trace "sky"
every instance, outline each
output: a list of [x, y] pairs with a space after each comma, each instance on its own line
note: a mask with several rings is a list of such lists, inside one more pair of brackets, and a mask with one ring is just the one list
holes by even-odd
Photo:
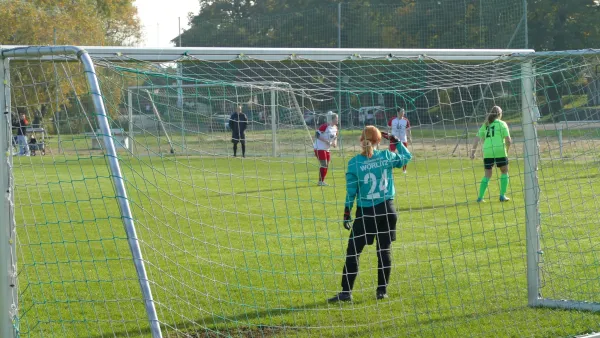
[[143, 41], [140, 47], [171, 47], [175, 46], [169, 41], [178, 35], [178, 18], [181, 17], [181, 29], [188, 29], [188, 13], [192, 12], [196, 15], [199, 9], [199, 0], [170, 0], [166, 1], [160, 0], [135, 0], [134, 4], [138, 9], [138, 15], [143, 26]]

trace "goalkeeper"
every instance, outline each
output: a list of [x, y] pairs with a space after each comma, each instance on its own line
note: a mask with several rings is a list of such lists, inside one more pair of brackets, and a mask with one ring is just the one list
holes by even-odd
[[[351, 230], [349, 238], [341, 286], [343, 291], [327, 301], [331, 302], [348, 301], [352, 300], [351, 292], [358, 273], [358, 263], [360, 255], [366, 245], [370, 245], [377, 239], [378, 275], [378, 284], [376, 292], [376, 299], [387, 299], [387, 288], [391, 271], [391, 243], [396, 240], [396, 228], [397, 216], [393, 203], [395, 192], [392, 168], [400, 168], [408, 163], [412, 156], [404, 145], [398, 144], [398, 153], [376, 149], [382, 138], [381, 132], [375, 126], [367, 126], [363, 131], [360, 139], [362, 152], [349, 161], [346, 176], [346, 187], [347, 191], [344, 214], [344, 228]], [[350, 214], [355, 198], [357, 202], [356, 219], [352, 222]]]

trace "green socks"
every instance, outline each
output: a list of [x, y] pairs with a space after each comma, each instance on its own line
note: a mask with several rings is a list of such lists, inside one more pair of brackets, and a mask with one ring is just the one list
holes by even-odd
[[[490, 179], [484, 176], [481, 181], [480, 186], [479, 194], [478, 199], [483, 199]], [[507, 179], [508, 181], [508, 178]]]
[[[505, 196], [509, 182], [509, 175], [507, 174], [501, 174], [500, 179], [500, 196]], [[481, 200], [484, 198], [490, 179], [484, 176], [481, 181], [480, 186], [478, 199]]]
[[508, 174], [501, 174], [500, 179], [500, 196], [504, 196], [507, 190], [507, 189], [509, 182], [509, 178]]

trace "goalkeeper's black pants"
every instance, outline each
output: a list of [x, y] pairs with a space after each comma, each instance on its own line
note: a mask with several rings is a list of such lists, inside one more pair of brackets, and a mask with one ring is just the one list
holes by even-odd
[[246, 157], [245, 156], [246, 150], [246, 145], [245, 140], [232, 139], [234, 156], [237, 156], [237, 147], [238, 143], [241, 143], [242, 152], [242, 156]]
[[346, 260], [343, 271], [342, 284], [342, 291], [349, 292], [353, 289], [354, 283], [358, 274], [359, 258], [365, 246], [372, 244], [375, 239], [377, 239], [378, 277], [378, 291], [387, 292], [387, 288], [391, 271], [391, 265], [392, 261], [391, 252], [391, 244], [396, 238], [396, 231], [397, 215], [391, 199], [373, 207], [357, 209], [356, 216], [348, 243], [346, 256]]

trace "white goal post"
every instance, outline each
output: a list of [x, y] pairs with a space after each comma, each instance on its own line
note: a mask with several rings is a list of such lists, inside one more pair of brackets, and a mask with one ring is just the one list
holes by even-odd
[[[76, 57], [85, 69], [86, 78], [97, 114], [98, 124], [102, 133], [105, 150], [109, 158], [109, 165], [122, 216], [123, 223], [127, 236], [141, 291], [144, 297], [145, 309], [153, 338], [162, 337], [160, 326], [142, 254], [140, 248], [132, 214], [110, 126], [107, 118], [108, 114], [104, 104], [94, 64], [88, 52], [81, 48], [72, 46], [56, 46], [54, 47], [27, 47], [6, 49], [2, 50], [3, 62], [0, 83], [0, 106], [3, 112], [0, 123], [0, 140], [10, 142], [3, 142], [1, 149], [12, 142], [11, 122], [11, 95], [10, 91], [8, 70], [12, 59], [29, 58], [38, 58], [60, 56], [69, 59]], [[0, 321], [0, 336], [5, 337], [17, 337], [19, 332], [18, 323], [18, 316], [17, 291], [15, 279], [17, 274], [16, 269], [15, 244], [14, 231], [16, 225], [14, 221], [14, 192], [12, 188], [12, 180], [6, 178], [12, 176], [10, 161], [12, 156], [10, 155], [0, 160], [0, 173], [3, 174], [0, 185], [3, 193], [2, 214], [0, 218], [0, 252], [2, 256], [0, 260], [0, 300], [4, 303], [0, 304], [0, 314], [4, 319]], [[10, 153], [3, 151], [3, 156]]]

